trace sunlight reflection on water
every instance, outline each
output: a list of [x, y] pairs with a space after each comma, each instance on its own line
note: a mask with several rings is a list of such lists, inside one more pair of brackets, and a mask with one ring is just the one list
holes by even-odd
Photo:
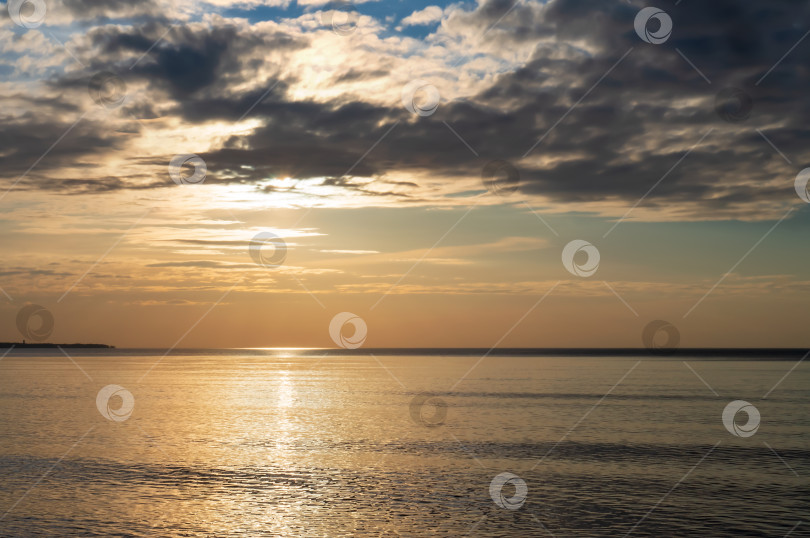
[[[791, 367], [792, 362], [689, 361], [720, 396], [716, 396], [679, 360], [644, 360], [618, 387], [610, 388], [638, 362], [635, 358], [488, 357], [455, 391], [448, 390], [478, 357], [381, 357], [387, 371], [371, 357], [326, 357], [222, 355], [168, 356], [140, 385], [138, 380], [157, 358], [153, 356], [75, 357], [92, 381], [63, 357], [8, 357], [3, 361], [0, 388], [0, 481], [0, 535], [164, 536], [426, 536], [622, 536], [632, 530], [636, 536], [783, 536], [799, 521], [809, 518], [810, 425], [807, 369], [798, 368], [766, 399], [760, 399]], [[725, 405], [736, 398], [754, 402], [763, 417], [759, 431], [749, 439], [731, 436], [720, 421]], [[136, 402], [130, 419], [120, 422], [106, 420], [95, 406], [98, 390], [113, 383], [131, 392]], [[490, 482], [501, 472], [513, 472], [528, 484], [525, 504], [515, 511], [498, 507], [490, 496]], [[448, 404], [434, 428], [413, 419], [412, 402], [425, 392]], [[640, 523], [641, 518], [694, 466], [694, 470]]]

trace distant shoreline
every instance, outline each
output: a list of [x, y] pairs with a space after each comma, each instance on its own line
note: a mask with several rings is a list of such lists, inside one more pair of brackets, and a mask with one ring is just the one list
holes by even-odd
[[46, 349], [67, 348], [82, 348], [105, 349], [115, 349], [115, 346], [103, 344], [81, 344], [77, 343], [71, 344], [36, 343], [20, 343], [0, 342], [0, 349], [4, 348], [37, 349], [45, 348]]

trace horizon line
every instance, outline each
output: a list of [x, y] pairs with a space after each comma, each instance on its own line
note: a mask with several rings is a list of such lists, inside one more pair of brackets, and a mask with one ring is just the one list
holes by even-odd
[[[327, 355], [338, 356], [365, 355], [452, 355], [456, 356], [475, 355], [486, 356], [490, 355], [513, 356], [627, 356], [640, 357], [708, 356], [712, 357], [731, 356], [756, 357], [768, 356], [779, 357], [805, 357], [810, 354], [810, 348], [790, 347], [693, 347], [671, 348], [621, 347], [421, 347], [374, 347], [349, 349], [345, 348], [295, 347], [186, 347], [170, 349], [168, 353], [175, 354], [186, 352], [196, 353], [228, 351], [254, 353], [295, 353], [307, 356]], [[22, 344], [7, 342], [0, 342], [0, 349], [8, 349], [7, 354], [17, 349], [21, 351], [54, 350], [61, 348], [76, 349], [98, 352], [133, 353], [137, 352], [158, 353], [166, 352], [167, 347], [143, 347], [121, 348], [100, 344], [76, 344], [30, 343]]]

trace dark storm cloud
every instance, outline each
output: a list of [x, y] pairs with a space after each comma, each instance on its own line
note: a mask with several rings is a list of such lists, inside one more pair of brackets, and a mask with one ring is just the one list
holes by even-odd
[[[543, 38], [554, 32], [559, 39], [539, 43], [531, 60], [519, 70], [503, 75], [489, 88], [468, 100], [442, 104], [435, 115], [415, 121], [406, 111], [356, 103], [289, 102], [280, 90], [252, 111], [267, 123], [247, 137], [229, 139], [221, 149], [205, 155], [211, 169], [227, 170], [229, 177], [247, 182], [275, 175], [339, 177], [391, 128], [389, 136], [351, 171], [351, 175], [377, 175], [392, 170], [428, 171], [443, 176], [475, 176], [490, 159], [506, 159], [518, 165], [526, 192], [547, 195], [562, 202], [591, 202], [614, 198], [637, 200], [713, 127], [714, 131], [659, 186], [648, 202], [653, 206], [658, 198], [719, 208], [757, 200], [790, 196], [789, 189], [758, 188], [738, 181], [745, 177], [749, 183], [765, 182], [782, 173], [789, 180], [795, 173], [754, 129], [758, 126], [782, 151], [798, 161], [806, 159], [808, 103], [803, 94], [810, 81], [807, 65], [810, 42], [800, 45], [757, 85], [783, 54], [801, 38], [810, 20], [806, 4], [762, 2], [743, 4], [725, 1], [711, 7], [687, 2], [668, 11], [676, 26], [671, 39], [659, 47], [642, 42], [635, 33], [632, 22], [640, 7], [619, 3], [560, 0], [551, 3], [543, 20], [519, 7], [513, 14], [519, 25], [533, 20], [532, 29], [515, 34], [508, 14], [492, 32], [526, 40]], [[749, 94], [755, 103], [749, 120], [738, 124], [727, 123], [714, 111], [715, 92], [732, 84]], [[178, 105], [181, 114], [192, 121], [227, 117], [245, 109], [245, 98], [237, 97], [232, 111], [219, 100], [189, 100]], [[505, 3], [485, 3], [469, 20], [481, 28], [488, 28], [504, 14]], [[559, 53], [575, 37], [597, 52]], [[442, 123], [447, 121], [481, 156], [477, 159]], [[711, 85], [679, 54], [678, 50], [711, 80]], [[525, 160], [522, 156], [540, 137], [545, 137]]]
[[40, 181], [38, 187], [72, 195], [89, 194], [97, 194], [122, 190], [148, 190], [156, 188], [165, 187], [167, 183], [164, 181], [156, 181], [146, 178], [142, 178], [141, 182], [135, 180], [138, 178], [129, 177], [125, 179], [117, 177], [102, 177], [104, 178], [86, 179], [74, 178], [46, 181]]
[[[82, 117], [81, 112], [75, 111], [72, 116], [67, 116], [63, 121], [49, 116], [49, 114], [29, 114], [19, 118], [7, 118], [0, 126], [0, 145], [3, 149], [3, 171], [7, 177], [18, 177], [25, 176], [18, 185], [18, 189], [28, 185], [34, 188], [49, 188], [37, 178], [40, 173], [68, 166], [95, 166], [85, 160], [104, 153], [119, 146], [119, 139], [103, 125]], [[32, 167], [31, 172], [25, 174]]]
[[62, 5], [70, 11], [76, 18], [86, 19], [100, 17], [111, 17], [141, 13], [152, 13], [153, 15], [159, 13], [161, 8], [160, 3], [154, 0], [61, 0]]
[[[265, 119], [266, 124], [247, 137], [248, 148], [243, 147], [245, 140], [241, 137], [230, 137], [219, 150], [205, 154], [213, 169], [226, 169], [238, 178], [250, 181], [279, 176], [300, 177], [338, 177], [348, 174], [356, 176], [371, 176], [386, 172], [385, 163], [380, 163], [380, 158], [360, 159], [373, 143], [391, 129], [390, 118], [398, 113], [361, 103], [330, 106], [316, 103], [288, 102], [282, 97], [262, 102], [251, 114]], [[204, 111], [204, 107], [193, 112], [191, 118]], [[243, 168], [247, 163], [251, 168]]]
[[227, 24], [195, 31], [190, 27], [177, 27], [169, 30], [161, 25], [151, 24], [139, 29], [122, 29], [115, 27], [103, 27], [90, 33], [92, 44], [103, 53], [99, 62], [93, 66], [96, 70], [113, 68], [113, 72], [122, 71], [116, 59], [134, 57], [137, 63], [132, 63], [122, 75], [136, 79], [146, 80], [157, 90], [165, 90], [171, 98], [178, 100], [186, 99], [206, 89], [211, 89], [223, 94], [228, 94], [229, 85], [245, 81], [245, 76], [255, 75], [255, 69], [264, 63], [254, 55], [263, 50], [275, 53], [294, 50], [306, 46], [305, 41], [280, 32], [260, 35], [240, 33], [236, 26]]
[[[56, 82], [56, 87], [70, 89], [99, 69], [121, 70], [145, 55], [126, 75], [147, 82], [157, 101], [181, 119], [197, 124], [212, 120], [235, 121], [248, 111], [263, 124], [247, 135], [227, 138], [215, 149], [204, 154], [211, 182], [253, 182], [276, 176], [325, 177], [327, 184], [358, 190], [364, 187], [345, 176], [380, 176], [392, 171], [428, 173], [447, 178], [479, 176], [485, 163], [498, 158], [511, 161], [520, 171], [524, 192], [542, 194], [562, 202], [594, 202], [617, 199], [631, 203], [638, 199], [711, 129], [715, 130], [657, 187], [645, 204], [652, 206], [680, 203], [715, 212], [761, 200], [781, 200], [791, 196], [789, 181], [810, 157], [807, 149], [810, 102], [804, 97], [810, 84], [810, 39], [804, 40], [782, 59], [810, 27], [810, 6], [805, 2], [762, 0], [751, 1], [683, 2], [665, 7], [675, 27], [669, 40], [659, 46], [642, 42], [632, 24], [642, 5], [600, 0], [554, 0], [544, 7], [493, 0], [468, 13], [455, 13], [447, 23], [474, 36], [486, 32], [483, 43], [538, 43], [525, 65], [497, 77], [491, 85], [466, 100], [443, 102], [433, 116], [419, 118], [404, 110], [343, 98], [327, 102], [294, 99], [288, 90], [297, 80], [284, 67], [283, 54], [308, 46], [307, 39], [282, 33], [260, 35], [223, 21], [211, 27], [179, 26], [150, 50], [165, 28], [157, 23], [134, 28], [102, 27], [88, 33], [98, 55], [89, 71]], [[738, 87], [753, 99], [749, 119], [738, 123], [725, 122], [715, 111], [715, 94], [728, 86]], [[336, 75], [335, 83], [357, 82], [387, 76], [390, 58], [381, 58], [379, 65], [348, 66]], [[782, 174], [787, 179], [785, 190], [764, 184]], [[758, 132], [756, 127], [794, 163], [789, 166]], [[256, 88], [256, 71], [276, 72]]]
[[[789, 49], [801, 39], [810, 21], [810, 10], [805, 2], [716, 2], [711, 5], [683, 3], [668, 9], [674, 25], [673, 37], [663, 45], [652, 46], [638, 40], [631, 26], [638, 8], [631, 6], [605, 7], [603, 3], [569, 0], [552, 3], [548, 16], [566, 37], [582, 23], [576, 13], [596, 12], [594, 30], [586, 35], [600, 46], [601, 54], [579, 64], [586, 69], [580, 82], [562, 93], [566, 98], [551, 109], [538, 110], [528, 104], [523, 111], [543, 117], [541, 133], [566, 112], [568, 103], [576, 102], [628, 49], [634, 47], [622, 64], [533, 151], [550, 156], [582, 152], [581, 158], [524, 172], [529, 192], [552, 192], [564, 199], [585, 200], [615, 195], [629, 199], [640, 196], [674, 165], [687, 148], [712, 128], [717, 129], [657, 189], [654, 195], [678, 202], [701, 202], [714, 206], [790, 196], [790, 180], [798, 169], [788, 166], [755, 130], [758, 126], [787, 155], [806, 160], [808, 105], [802, 94], [810, 81], [807, 66], [809, 43], [801, 44], [769, 74], [765, 75]], [[754, 105], [750, 119], [737, 125], [724, 122], [714, 111], [715, 92], [731, 84], [751, 95]], [[527, 103], [536, 95], [528, 72], [544, 72], [549, 64], [541, 48], [521, 72], [504, 76], [502, 81], [512, 92], [512, 100]], [[774, 170], [786, 174], [786, 187], [783, 191], [734, 184], [731, 176], [759, 181], [772, 180]], [[710, 79], [709, 85], [678, 51]], [[724, 182], [732, 192], [723, 194]]]

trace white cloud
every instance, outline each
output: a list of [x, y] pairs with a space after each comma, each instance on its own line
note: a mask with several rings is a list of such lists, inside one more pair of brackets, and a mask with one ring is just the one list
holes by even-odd
[[443, 17], [443, 11], [440, 7], [433, 5], [435, 6], [428, 6], [421, 10], [413, 12], [412, 14], [402, 20], [402, 24], [405, 26], [414, 25], [425, 25], [437, 22]]

